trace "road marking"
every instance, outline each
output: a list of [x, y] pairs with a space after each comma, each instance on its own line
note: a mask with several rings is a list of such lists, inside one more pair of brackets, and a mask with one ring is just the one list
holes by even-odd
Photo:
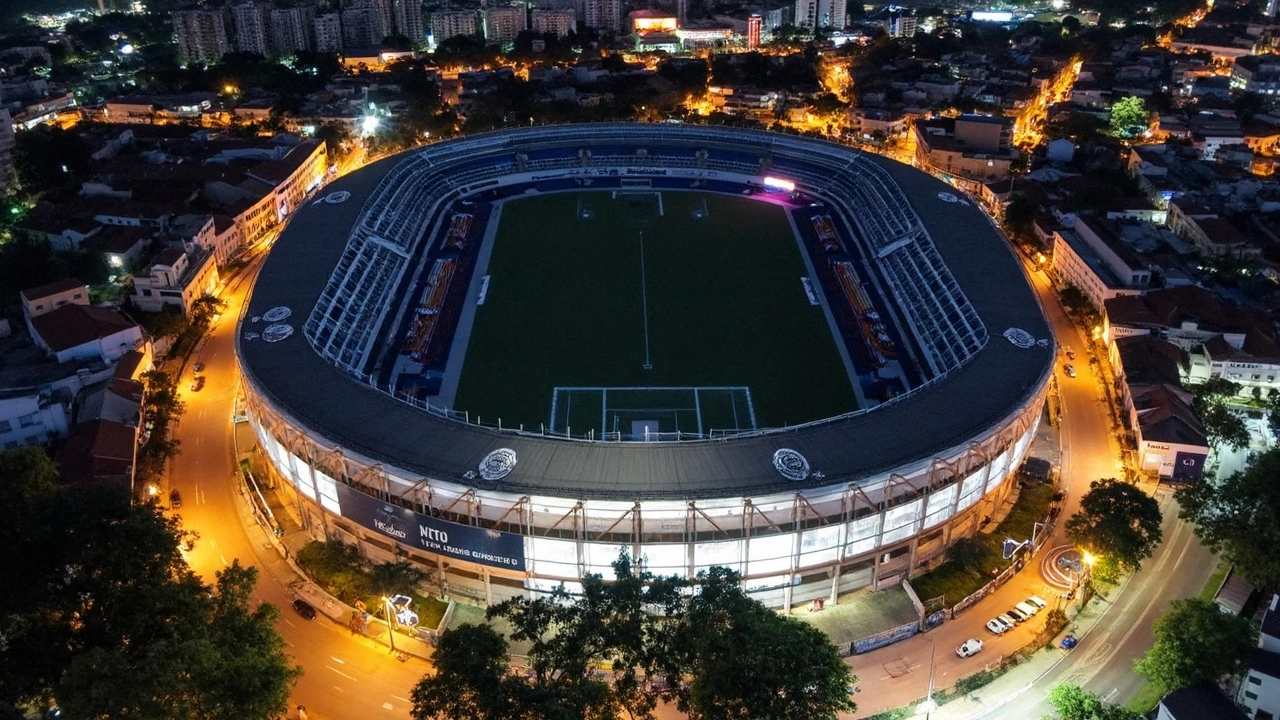
[[345, 664], [345, 661], [335, 656], [331, 656], [331, 659], [339, 664]]
[[391, 697], [396, 700], [407, 703], [411, 704], [413, 702], [409, 700], [398, 696], [392, 695]]
[[339, 686], [335, 685], [334, 684], [334, 689], [339, 691], [340, 692], [345, 692], [345, 690]]
[[220, 555], [221, 560], [224, 565], [225, 566], [229, 566], [229, 563], [225, 557], [225, 555]]
[[394, 706], [390, 703], [383, 703], [382, 707], [386, 710], [390, 711], [394, 710]]
[[325, 667], [329, 669], [339, 675], [346, 678], [351, 680], [356, 681], [357, 679], [335, 668], [326, 665]]
[[1110, 703], [1117, 694], [1118, 696], [1118, 688], [1114, 688], [1101, 698], [1105, 703]]

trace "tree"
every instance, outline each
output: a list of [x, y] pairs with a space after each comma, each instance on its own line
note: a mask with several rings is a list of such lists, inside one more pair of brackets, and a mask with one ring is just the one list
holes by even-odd
[[419, 681], [412, 690], [413, 709], [411, 715], [416, 720], [452, 720], [466, 718], [476, 720], [505, 720], [516, 716], [514, 698], [521, 695], [523, 680], [507, 675], [507, 643], [502, 635], [487, 625], [465, 624], [441, 634], [433, 659], [435, 672]]
[[[505, 619], [513, 626], [512, 639], [529, 645], [530, 678], [512, 678], [502, 661], [506, 643], [491, 629], [467, 629], [460, 639], [445, 635], [436, 654], [438, 673], [421, 681], [414, 691], [416, 720], [451, 720], [465, 718], [531, 718], [650, 719], [659, 699], [675, 702], [688, 716], [701, 720], [809, 718], [834, 720], [839, 712], [856, 710], [848, 691], [855, 679], [826, 636], [810, 625], [780, 615], [747, 596], [735, 571], [715, 567], [698, 579], [696, 592], [690, 593], [690, 583], [677, 577], [657, 577], [623, 552], [614, 563], [614, 578], [607, 582], [599, 575], [584, 576], [581, 595], [571, 598], [562, 589], [540, 599], [517, 598], [489, 608], [488, 617]], [[611, 677], [597, 668], [611, 666]]]
[[41, 125], [31, 130], [18, 133], [15, 139], [15, 166], [22, 183], [29, 191], [40, 192], [68, 185], [76, 181], [88, 167], [90, 152], [84, 140], [77, 134], [49, 125]]
[[1275, 481], [1280, 475], [1280, 448], [1274, 448], [1256, 456], [1249, 468], [1232, 474], [1218, 483], [1207, 481], [1195, 482], [1179, 490], [1175, 497], [1180, 504], [1180, 517], [1193, 523], [1202, 542], [1211, 550], [1222, 555], [1235, 566], [1237, 572], [1256, 585], [1269, 590], [1280, 588], [1280, 558], [1274, 550], [1280, 543], [1280, 484]]
[[1228, 402], [1239, 395], [1243, 385], [1219, 376], [1215, 376], [1191, 388], [1194, 397], [1193, 408], [1197, 414], [1212, 446], [1216, 448], [1225, 446], [1238, 450], [1246, 448], [1250, 440], [1250, 435], [1242, 417], [1228, 406]]
[[1152, 648], [1134, 664], [1137, 673], [1167, 692], [1183, 688], [1201, 681], [1217, 682], [1220, 678], [1237, 676], [1242, 670], [1245, 662], [1254, 649], [1253, 627], [1248, 619], [1224, 612], [1212, 601], [1195, 598], [1186, 598], [1173, 601], [1171, 609], [1163, 614], [1152, 626], [1156, 641]]
[[46, 452], [38, 446], [25, 446], [0, 453], [0, 506], [11, 506], [17, 503], [26, 503], [53, 491], [58, 475], [58, 469]]
[[1114, 135], [1128, 137], [1141, 132], [1147, 128], [1149, 123], [1149, 114], [1144, 101], [1141, 97], [1129, 96], [1113, 103], [1111, 107], [1110, 124], [1111, 130]]
[[1069, 538], [1078, 545], [1094, 554], [1113, 561], [1118, 570], [1137, 571], [1145, 558], [1150, 557], [1162, 538], [1162, 517], [1158, 502], [1136, 486], [1119, 480], [1109, 478], [1091, 482], [1089, 491], [1081, 498], [1081, 510], [1067, 520], [1065, 527]]
[[[678, 622], [667, 626], [663, 644], [669, 651], [661, 654], [667, 677], [676, 680], [667, 694], [675, 700], [679, 709], [700, 720], [726, 720], [748, 718], [756, 720], [788, 720], [792, 718], [830, 719], [857, 709], [849, 696], [851, 683], [856, 681], [827, 638], [812, 625], [776, 613], [746, 595], [736, 571], [715, 567], [699, 577], [699, 592], [689, 600]], [[678, 683], [681, 671], [692, 678], [688, 683]]]
[[1050, 691], [1047, 700], [1054, 709], [1058, 720], [1138, 720], [1140, 715], [1121, 706], [1108, 706], [1095, 694], [1084, 690], [1076, 684], [1059, 684]]
[[[38, 462], [24, 487], [41, 489], [0, 504], [0, 563], [7, 575], [0, 588], [0, 697], [24, 703], [55, 696], [70, 717], [153, 717], [206, 719], [273, 718], [285, 711], [290, 687], [300, 672], [287, 661], [275, 624], [278, 610], [269, 605], [249, 606], [256, 571], [235, 564], [220, 573], [213, 589], [200, 582], [178, 551], [184, 534], [176, 518], [164, 515], [154, 503], [134, 503], [125, 489], [115, 486], [48, 487], [38, 480], [48, 469]], [[12, 468], [10, 452], [0, 453], [0, 467]]]
[[1102, 707], [1102, 701], [1097, 695], [1083, 690], [1080, 686], [1072, 684], [1059, 684], [1052, 689], [1047, 697], [1047, 701], [1053, 708], [1060, 720], [1093, 720]]

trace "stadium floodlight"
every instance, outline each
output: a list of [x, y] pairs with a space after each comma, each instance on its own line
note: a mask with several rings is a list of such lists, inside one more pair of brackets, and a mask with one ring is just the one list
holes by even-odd
[[763, 178], [763, 185], [771, 189], [780, 190], [792, 193], [795, 189], [795, 183], [787, 180], [770, 176]]
[[361, 125], [363, 135], [367, 136], [373, 134], [379, 126], [379, 120], [377, 116], [373, 115], [365, 115]]

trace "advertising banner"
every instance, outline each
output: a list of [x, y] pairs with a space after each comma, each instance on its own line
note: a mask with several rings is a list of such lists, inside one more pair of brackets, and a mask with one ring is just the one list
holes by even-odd
[[1198, 453], [1176, 452], [1173, 471], [1173, 480], [1193, 480], [1202, 478], [1207, 455]]
[[504, 569], [525, 571], [525, 562], [522, 535], [465, 525], [436, 518], [378, 500], [342, 483], [337, 483], [336, 487], [342, 516], [378, 533], [410, 546], [456, 559]]

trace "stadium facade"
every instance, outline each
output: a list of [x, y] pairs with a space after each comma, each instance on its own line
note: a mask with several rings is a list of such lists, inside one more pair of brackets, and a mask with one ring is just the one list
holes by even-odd
[[[378, 162], [329, 185], [291, 220], [265, 262], [236, 335], [248, 415], [269, 464], [295, 493], [306, 525], [314, 536], [358, 543], [373, 558], [407, 557], [425, 567], [449, 594], [489, 602], [575, 583], [587, 571], [607, 574], [620, 549], [645, 557], [653, 572], [691, 576], [715, 564], [738, 569], [759, 600], [783, 608], [871, 586], [885, 588], [937, 561], [954, 541], [973, 534], [1007, 497], [1037, 429], [1055, 358], [1050, 328], [1014, 254], [986, 215], [949, 186], [907, 166], [830, 143], [774, 133], [683, 125], [605, 124], [517, 129], [443, 142]], [[782, 187], [793, 202], [820, 205], [867, 268], [906, 337], [918, 371], [903, 393], [846, 415], [800, 426], [705, 438], [650, 442], [572, 438], [478, 424], [470, 416], [432, 406], [385, 383], [379, 366], [425, 246], [446, 232], [450, 210], [462, 203], [568, 190], [639, 186], [660, 190], [707, 189], [759, 194]], [[481, 289], [478, 275], [466, 290], [470, 303]]]

